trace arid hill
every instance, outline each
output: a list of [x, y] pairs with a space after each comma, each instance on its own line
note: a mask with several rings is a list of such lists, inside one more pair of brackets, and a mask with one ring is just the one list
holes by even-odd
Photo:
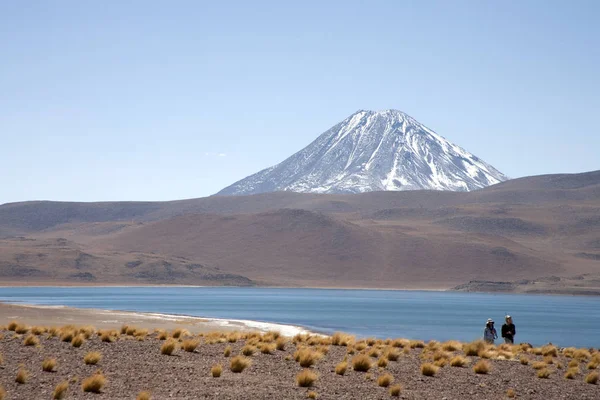
[[[78, 251], [98, 257], [86, 271], [95, 276], [95, 283], [200, 283], [204, 278], [190, 281], [191, 271], [184, 264], [202, 265], [227, 277], [222, 284], [249, 284], [334, 287], [421, 288], [445, 289], [471, 282], [517, 282], [559, 277], [559, 290], [594, 284], [600, 273], [600, 170], [583, 174], [538, 176], [518, 179], [468, 193], [428, 191], [387, 192], [335, 195], [303, 194], [284, 192], [235, 197], [214, 197], [168, 202], [75, 203], [53, 202], [12, 203], [0, 206], [0, 235], [4, 236], [0, 253], [1, 281], [24, 280], [18, 268], [42, 270], [44, 274], [35, 273], [26, 279], [43, 282], [78, 282], [82, 280], [73, 267]], [[180, 267], [187, 275], [174, 279], [164, 270], [146, 275], [132, 272], [126, 263], [135, 261], [139, 257], [153, 258]], [[48, 263], [21, 256], [35, 251], [38, 246], [47, 247]], [[59, 251], [51, 244], [61, 237], [73, 248], [70, 253]], [[13, 236], [26, 237], [15, 248]], [[486, 285], [471, 285], [468, 290], [486, 289]]]

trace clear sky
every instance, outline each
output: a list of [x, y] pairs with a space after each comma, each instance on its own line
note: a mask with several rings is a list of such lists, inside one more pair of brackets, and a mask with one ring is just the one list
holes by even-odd
[[5, 1], [0, 1], [0, 203], [36, 199], [85, 201], [102, 200], [163, 200], [208, 196], [237, 180], [279, 162], [358, 109], [399, 109], [513, 177], [547, 173], [578, 172], [600, 169], [600, 23], [600, 1], [511, 0], [433, 1], [198, 1]]

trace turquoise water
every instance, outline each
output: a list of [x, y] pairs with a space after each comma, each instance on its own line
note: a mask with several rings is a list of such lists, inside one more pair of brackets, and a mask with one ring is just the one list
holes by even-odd
[[442, 341], [452, 339], [468, 341], [481, 337], [486, 318], [494, 318], [499, 332], [505, 313], [511, 313], [517, 328], [516, 342], [527, 342], [537, 345], [551, 342], [560, 346], [600, 347], [600, 299], [591, 297], [457, 293], [451, 292], [348, 290], [251, 288], [145, 287], [36, 287], [16, 288], [0, 288], [0, 301], [47, 305], [63, 305], [75, 307], [134, 311], [262, 321], [302, 326], [315, 331], [326, 333], [341, 331], [352, 333], [362, 337], [372, 336], [381, 338], [400, 337], [428, 340], [433, 339]]

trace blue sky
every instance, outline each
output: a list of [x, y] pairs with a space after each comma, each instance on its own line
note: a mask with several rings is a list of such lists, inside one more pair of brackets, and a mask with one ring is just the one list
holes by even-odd
[[305, 146], [320, 134], [358, 109], [399, 109], [513, 177], [600, 169], [600, 134], [597, 123], [600, 107], [600, 2], [594, 1], [297, 1], [102, 1], [40, 1], [32, 2], [0, 1], [0, 178], [0, 203], [38, 199], [90, 201], [99, 200], [163, 200], [207, 196], [250, 174], [279, 162]]

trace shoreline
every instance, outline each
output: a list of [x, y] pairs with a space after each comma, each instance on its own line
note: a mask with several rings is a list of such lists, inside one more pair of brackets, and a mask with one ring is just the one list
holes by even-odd
[[91, 308], [79, 308], [61, 305], [46, 305], [0, 302], [0, 321], [8, 322], [15, 320], [31, 325], [93, 325], [97, 328], [118, 328], [122, 325], [130, 324], [153, 329], [157, 328], [174, 329], [180, 326], [195, 332], [226, 331], [242, 331], [246, 332], [255, 331], [263, 332], [276, 331], [287, 337], [292, 337], [298, 334], [324, 335], [324, 334], [311, 331], [303, 327], [262, 321], [205, 317], [177, 314], [154, 313], [123, 310], [111, 310]]

